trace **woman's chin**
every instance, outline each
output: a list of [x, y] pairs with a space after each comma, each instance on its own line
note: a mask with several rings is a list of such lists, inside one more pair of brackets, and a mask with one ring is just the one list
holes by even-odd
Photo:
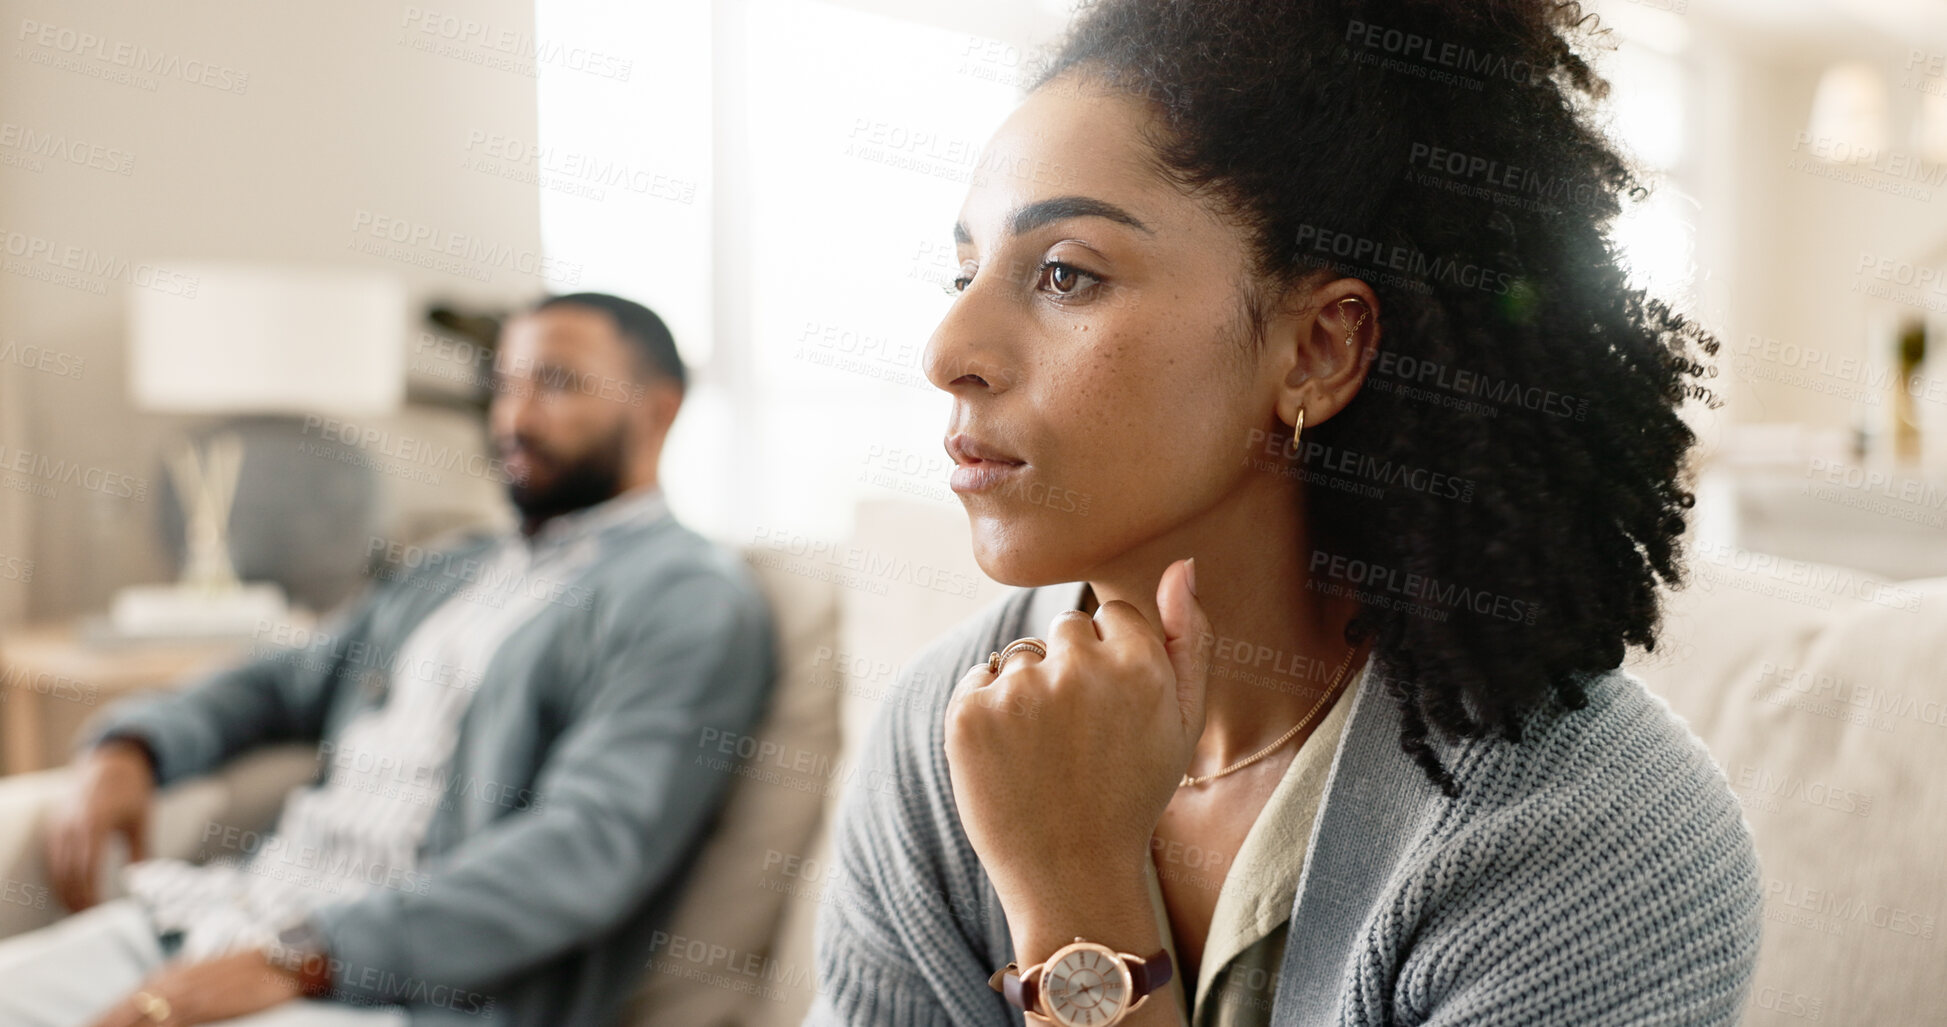
[[976, 516], [972, 518], [972, 547], [975, 560], [985, 575], [997, 583], [1018, 587], [1037, 587], [1077, 580], [1079, 572], [1065, 556], [1072, 556], [1074, 549], [1062, 544], [1061, 540], [1024, 532], [1016, 525]]

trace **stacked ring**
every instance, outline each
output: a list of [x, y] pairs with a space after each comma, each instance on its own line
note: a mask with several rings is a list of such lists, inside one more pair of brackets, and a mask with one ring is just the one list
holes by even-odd
[[987, 663], [988, 669], [996, 674], [1000, 673], [1008, 659], [1016, 653], [1024, 650], [1033, 652], [1038, 656], [1045, 658], [1047, 654], [1046, 643], [1040, 639], [1032, 637], [1024, 637], [1009, 643], [1003, 650], [991, 653]]

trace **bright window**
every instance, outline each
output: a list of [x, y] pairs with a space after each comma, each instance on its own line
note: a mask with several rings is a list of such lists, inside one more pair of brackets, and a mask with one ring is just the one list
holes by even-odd
[[652, 40], [625, 88], [591, 76], [543, 67], [540, 96], [542, 144], [625, 155], [658, 173], [698, 180], [693, 204], [635, 195], [600, 202], [543, 192], [543, 240], [551, 253], [586, 265], [582, 287], [615, 291], [651, 305], [667, 319], [700, 376], [665, 459], [665, 477], [680, 517], [747, 542], [759, 529], [831, 538], [849, 531], [852, 506], [860, 497], [904, 495], [959, 506], [945, 483], [950, 464], [940, 446], [950, 402], [921, 374], [920, 353], [947, 304], [952, 265], [950, 230], [981, 146], [1015, 104], [1023, 54], [1005, 43], [811, 0], [750, 0], [712, 15], [708, 5], [604, 5], [581, 0], [541, 0], [538, 35], [618, 39], [618, 51], [638, 52], [637, 40]]

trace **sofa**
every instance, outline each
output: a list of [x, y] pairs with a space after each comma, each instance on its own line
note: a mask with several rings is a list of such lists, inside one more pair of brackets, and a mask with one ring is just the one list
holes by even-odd
[[1691, 551], [1688, 586], [1671, 595], [1657, 652], [1639, 655], [1627, 665], [1704, 740], [1742, 805], [1759, 853], [1764, 896], [1763, 939], [1745, 1024], [1932, 1025], [1947, 1018], [1947, 750], [1947, 578], [1888, 582], [1865, 572], [1722, 546], [1697, 546]]
[[[1885, 584], [1863, 573], [1720, 547], [1695, 550], [1689, 587], [1672, 595], [1663, 643], [1628, 666], [1706, 741], [1746, 810], [1764, 866], [1765, 936], [1746, 1023], [1940, 1023], [1947, 990], [1939, 971], [1947, 941], [1938, 937], [1947, 891], [1947, 686], [1947, 579]], [[738, 542], [779, 615], [782, 679], [689, 881], [689, 891], [648, 964], [630, 1013], [630, 1027], [774, 1027], [798, 1023], [815, 992], [811, 935], [829, 866], [827, 828], [836, 799], [857, 783], [851, 749], [904, 661], [931, 637], [1003, 594], [970, 560], [964, 516], [948, 503], [892, 500], [861, 505], [851, 541], [827, 542], [761, 530]], [[152, 823], [152, 851], [193, 859], [214, 825], [256, 829], [271, 823], [283, 794], [311, 773], [311, 754], [289, 747], [250, 754], [219, 773], [168, 790]], [[39, 823], [70, 782], [64, 770], [0, 780], [0, 937], [44, 925], [60, 915], [41, 869]]]
[[[854, 541], [832, 542], [783, 531], [760, 530], [738, 543], [777, 617], [780, 677], [767, 712], [749, 739], [699, 739], [700, 759], [740, 751], [735, 780], [687, 879], [685, 896], [645, 969], [627, 1021], [632, 1026], [732, 1027], [797, 1024], [809, 1004], [813, 985], [811, 934], [822, 886], [824, 829], [836, 800], [854, 777], [843, 739], [858, 736], [902, 663], [927, 641], [1005, 591], [982, 576], [970, 555], [964, 518], [955, 505], [892, 501], [863, 503], [856, 512]], [[194, 860], [213, 854], [205, 842], [231, 828], [260, 831], [272, 825], [285, 794], [310, 779], [316, 764], [311, 747], [286, 745], [247, 753], [215, 774], [178, 784], [161, 793], [150, 823], [150, 853]], [[66, 768], [0, 779], [0, 939], [48, 925], [64, 912], [49, 889], [42, 857], [44, 816], [73, 786]], [[102, 894], [122, 894], [118, 870], [126, 860], [116, 844], [103, 865]]]

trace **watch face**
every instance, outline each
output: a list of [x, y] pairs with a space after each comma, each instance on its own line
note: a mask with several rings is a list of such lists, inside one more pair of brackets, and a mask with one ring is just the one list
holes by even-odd
[[1058, 951], [1045, 966], [1040, 983], [1041, 994], [1054, 1020], [1063, 1027], [1102, 1027], [1120, 1018], [1131, 1002], [1132, 980], [1128, 969], [1115, 953], [1103, 946], [1087, 943], [1077, 943]]

